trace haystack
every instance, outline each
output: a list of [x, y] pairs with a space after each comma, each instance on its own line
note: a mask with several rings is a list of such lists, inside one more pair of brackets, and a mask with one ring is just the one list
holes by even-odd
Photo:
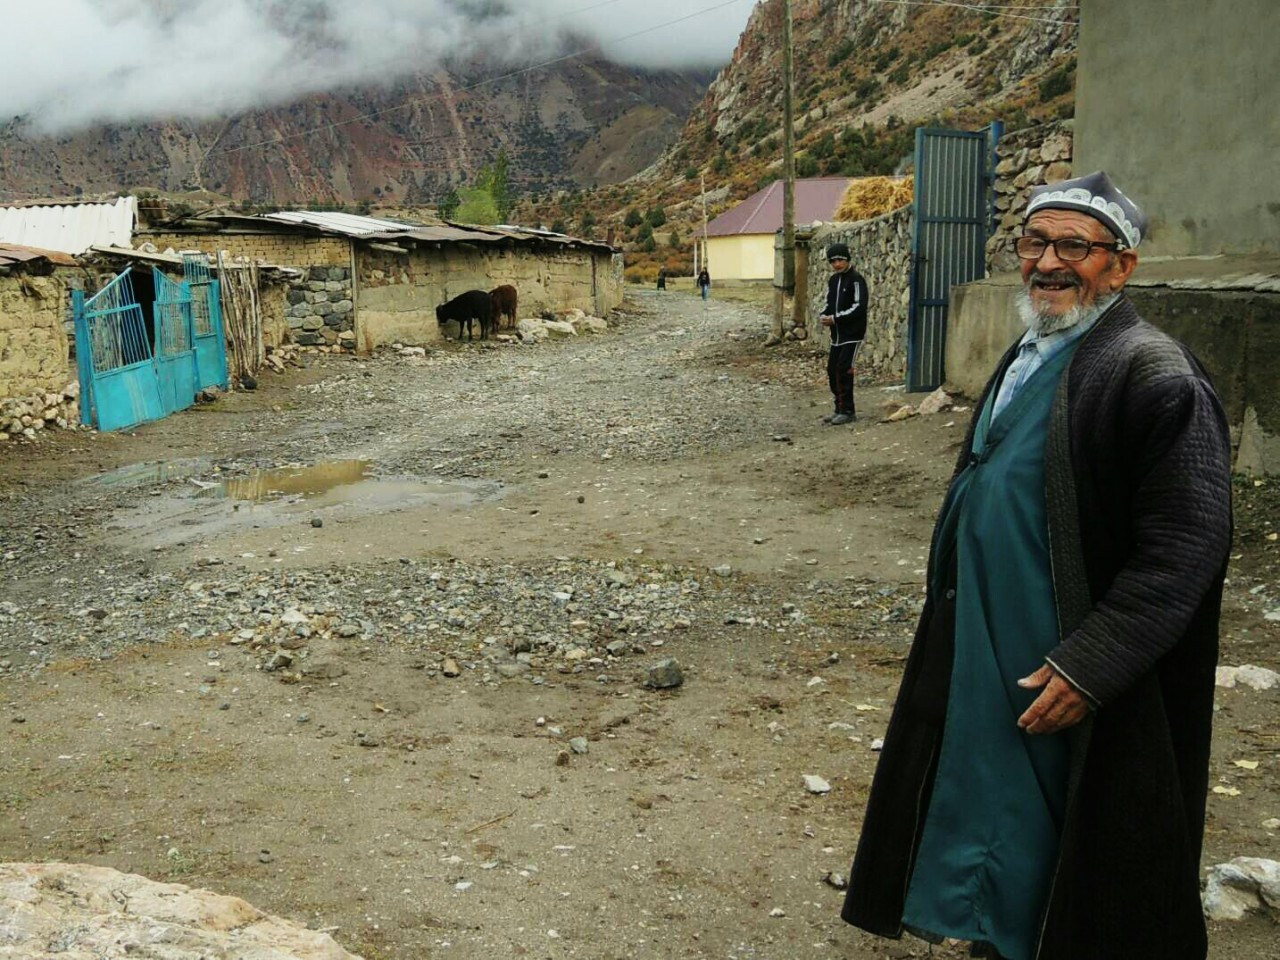
[[846, 190], [838, 207], [834, 219], [840, 222], [853, 222], [868, 219], [892, 212], [913, 201], [913, 177], [900, 177], [878, 176], [853, 179]]

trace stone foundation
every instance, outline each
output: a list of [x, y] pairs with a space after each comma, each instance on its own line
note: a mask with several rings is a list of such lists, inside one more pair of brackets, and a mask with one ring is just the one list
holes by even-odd
[[326, 346], [341, 345], [349, 349], [355, 348], [354, 319], [354, 298], [350, 270], [345, 267], [312, 266], [308, 270], [305, 279], [291, 283], [286, 293], [285, 321], [290, 341], [303, 346]]

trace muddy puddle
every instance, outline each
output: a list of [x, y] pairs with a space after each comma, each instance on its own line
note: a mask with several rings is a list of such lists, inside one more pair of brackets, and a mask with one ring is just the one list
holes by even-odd
[[372, 461], [353, 459], [257, 470], [238, 476], [211, 479], [209, 463], [190, 462], [147, 465], [94, 478], [93, 484], [114, 490], [186, 480], [188, 484], [154, 491], [138, 504], [118, 510], [111, 526], [113, 539], [138, 548], [161, 549], [174, 546], [211, 547], [220, 542], [275, 528], [318, 528], [331, 521], [339, 523], [407, 511], [447, 516], [478, 503], [500, 499], [507, 489], [501, 484], [489, 481], [379, 477]]

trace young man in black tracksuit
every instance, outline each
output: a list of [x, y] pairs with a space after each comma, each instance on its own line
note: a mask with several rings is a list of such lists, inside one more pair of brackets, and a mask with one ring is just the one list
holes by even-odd
[[866, 334], [868, 291], [865, 279], [850, 266], [850, 252], [847, 244], [837, 243], [827, 247], [827, 258], [833, 273], [829, 280], [826, 304], [819, 322], [830, 328], [832, 341], [828, 362], [828, 376], [835, 403], [834, 413], [823, 418], [824, 423], [837, 425], [855, 422], [853, 366]]

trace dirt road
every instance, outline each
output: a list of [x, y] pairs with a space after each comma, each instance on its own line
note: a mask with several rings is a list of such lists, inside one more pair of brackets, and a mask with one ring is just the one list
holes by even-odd
[[[828, 404], [818, 353], [766, 351], [764, 318], [746, 306], [646, 293], [629, 302], [609, 334], [535, 345], [452, 345], [423, 359], [335, 357], [126, 435], [77, 435], [0, 451], [0, 720], [0, 859], [85, 861], [213, 889], [335, 934], [345, 947], [370, 958], [750, 958], [927, 956], [924, 944], [878, 942], [840, 924], [837, 878], [847, 869], [898, 677], [921, 601], [929, 530], [969, 414], [961, 410], [889, 424], [877, 421], [892, 388], [861, 389], [862, 421], [848, 429], [820, 425]], [[1278, 817], [1276, 691], [1220, 690], [1211, 808], [1205, 862], [1277, 854], [1269, 818]], [[1242, 482], [1222, 662], [1280, 668], [1275, 491]], [[1258, 918], [1211, 929], [1214, 958], [1274, 957], [1274, 926]], [[674, 690], [645, 686], [651, 667], [674, 656], [685, 680]], [[831, 792], [809, 793], [804, 775], [824, 777]]]

